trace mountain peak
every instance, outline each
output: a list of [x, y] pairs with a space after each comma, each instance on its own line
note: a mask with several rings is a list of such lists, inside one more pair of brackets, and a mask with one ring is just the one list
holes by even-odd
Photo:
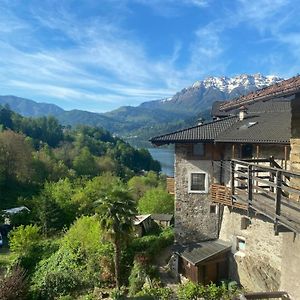
[[252, 75], [246, 74], [242, 74], [232, 77], [225, 77], [227, 76], [219, 77], [215, 77], [211, 76], [201, 81], [197, 81], [189, 88], [194, 89], [206, 88], [204, 89], [214, 88], [218, 89], [223, 92], [227, 93], [231, 93], [235, 89], [239, 88], [243, 88], [247, 91], [250, 91], [262, 88], [281, 81], [284, 79], [274, 75], [269, 75], [265, 76], [260, 73], [257, 73]]

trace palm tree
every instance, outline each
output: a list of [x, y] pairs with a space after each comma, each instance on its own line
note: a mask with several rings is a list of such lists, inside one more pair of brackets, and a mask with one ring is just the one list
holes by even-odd
[[116, 287], [120, 289], [120, 267], [121, 247], [122, 243], [129, 235], [133, 227], [133, 221], [136, 214], [136, 203], [132, 198], [127, 190], [122, 185], [118, 184], [119, 185], [115, 185], [108, 191], [95, 203], [100, 223], [100, 226], [114, 246], [114, 263]]

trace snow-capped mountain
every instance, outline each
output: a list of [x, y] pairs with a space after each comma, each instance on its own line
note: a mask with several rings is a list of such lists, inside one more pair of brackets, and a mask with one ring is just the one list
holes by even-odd
[[217, 88], [223, 92], [230, 93], [235, 89], [241, 87], [249, 89], [253, 88], [258, 89], [268, 86], [283, 80], [282, 78], [273, 75], [265, 76], [261, 75], [263, 74], [257, 73], [259, 74], [250, 75], [244, 74], [236, 76], [231, 78], [227, 77], [209, 77], [202, 81], [196, 81], [192, 86], [192, 88], [198, 88], [202, 86], [206, 88]]
[[172, 97], [155, 101], [145, 102], [140, 106], [152, 109], [150, 108], [158, 108], [185, 113], [186, 112], [192, 112], [196, 113], [209, 108], [213, 102], [218, 101], [230, 100], [253, 91], [263, 88], [281, 81], [284, 79], [273, 75], [265, 76], [261, 74], [257, 74], [251, 75], [243, 74], [233, 77], [209, 77], [201, 81], [197, 81], [190, 86], [183, 89]]
[[[128, 137], [128, 141], [136, 145], [141, 145], [140, 141], [144, 141], [153, 136], [176, 130], [180, 128], [193, 125], [200, 114], [209, 119], [209, 112], [213, 102], [218, 101], [229, 100], [252, 91], [265, 87], [283, 80], [284, 79], [274, 76], [264, 76], [260, 74], [248, 75], [242, 75], [231, 77], [209, 77], [202, 81], [197, 81], [189, 87], [183, 89], [170, 98], [146, 102], [136, 107], [129, 106], [121, 107], [113, 111], [100, 114], [77, 110], [65, 111], [57, 106], [35, 102], [31, 100], [10, 96], [0, 96], [0, 105], [9, 104], [12, 109], [21, 114], [28, 116], [32, 116], [55, 115], [62, 124], [70, 125], [83, 124], [95, 126], [101, 126], [118, 135], [124, 138]], [[137, 138], [132, 139], [133, 136]]]

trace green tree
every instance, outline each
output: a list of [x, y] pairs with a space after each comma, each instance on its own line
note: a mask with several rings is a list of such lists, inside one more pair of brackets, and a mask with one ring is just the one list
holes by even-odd
[[87, 147], [84, 147], [81, 151], [79, 155], [75, 158], [73, 162], [73, 166], [76, 171], [78, 175], [90, 175], [95, 176], [99, 171], [94, 156], [92, 155]]
[[41, 239], [40, 231], [40, 227], [36, 225], [26, 225], [28, 226], [21, 225], [10, 232], [9, 237], [10, 250], [15, 253], [19, 256], [27, 256], [31, 252], [36, 249]]
[[0, 133], [0, 170], [1, 174], [0, 177], [5, 182], [13, 180], [15, 181], [26, 182], [31, 180], [32, 172], [32, 152], [33, 150], [30, 145], [26, 141], [25, 136], [21, 135], [9, 130], [7, 130]]
[[44, 189], [40, 195], [33, 198], [34, 208], [34, 214], [37, 220], [37, 222], [41, 227], [43, 234], [47, 235], [52, 232], [62, 229], [65, 224], [66, 220], [64, 219], [65, 215], [62, 209], [56, 201]]
[[166, 192], [166, 191], [159, 187], [147, 191], [143, 197], [138, 201], [138, 209], [139, 213], [147, 214], [158, 213], [166, 213], [173, 214], [174, 212], [174, 197]]
[[121, 249], [122, 241], [126, 240], [131, 231], [133, 226], [133, 222], [136, 212], [135, 201], [131, 197], [128, 191], [121, 185], [116, 185], [110, 190], [102, 196], [96, 203], [100, 226], [114, 246], [114, 262], [115, 276], [116, 286], [119, 290], [121, 284], [120, 279], [120, 267]]

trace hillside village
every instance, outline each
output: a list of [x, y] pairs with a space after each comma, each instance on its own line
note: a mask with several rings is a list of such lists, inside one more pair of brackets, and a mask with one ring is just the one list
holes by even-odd
[[[6, 151], [6, 160], [23, 166], [20, 170], [3, 169], [1, 174], [0, 263], [0, 299], [181, 299], [299, 299], [300, 285], [293, 279], [297, 277], [300, 258], [299, 223], [300, 169], [299, 165], [300, 113], [300, 77], [296, 76], [229, 101], [217, 101], [212, 105], [212, 121], [199, 120], [197, 125], [154, 137], [150, 141], [156, 147], [175, 144], [175, 178], [167, 178], [159, 172], [158, 162], [153, 161], [146, 150], [137, 150], [102, 129], [83, 126], [74, 129], [61, 127], [52, 117], [35, 119], [20, 116], [6, 107], [1, 108], [0, 120], [2, 125], [0, 136], [1, 151]], [[14, 141], [27, 147], [27, 161], [23, 160]], [[48, 132], [47, 121], [56, 124], [55, 131]], [[38, 172], [43, 165], [43, 177]]]
[[158, 146], [175, 143], [175, 241], [171, 266], [174, 273], [187, 278], [196, 283], [206, 284], [219, 281], [225, 278], [239, 282], [245, 289], [257, 293], [245, 299], [286, 299], [287, 295], [293, 299], [298, 299], [300, 295], [300, 285], [296, 278], [299, 270], [300, 256], [299, 188], [300, 180], [299, 156], [300, 118], [300, 77], [298, 76], [257, 91], [228, 102], [218, 102], [212, 107], [213, 121], [152, 138], [151, 142]]

